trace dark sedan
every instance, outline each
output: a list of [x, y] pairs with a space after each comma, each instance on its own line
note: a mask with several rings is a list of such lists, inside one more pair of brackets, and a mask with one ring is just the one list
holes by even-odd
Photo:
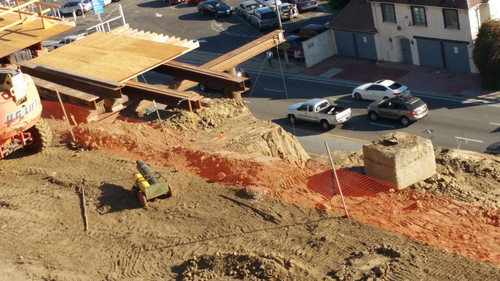
[[227, 16], [232, 15], [233, 11], [232, 7], [221, 1], [215, 0], [207, 0], [209, 1], [205, 1], [198, 4], [198, 12], [202, 15], [211, 15], [215, 17], [215, 18]]

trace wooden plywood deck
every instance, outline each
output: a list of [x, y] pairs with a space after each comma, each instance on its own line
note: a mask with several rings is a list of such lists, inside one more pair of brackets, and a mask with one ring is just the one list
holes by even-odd
[[191, 50], [191, 48], [175, 45], [134, 38], [117, 34], [96, 32], [84, 38], [50, 52], [34, 59], [31, 62], [50, 66], [106, 80], [117, 82], [123, 82], [181, 55]]
[[[67, 21], [63, 22], [59, 21], [53, 21], [45, 20], [45, 28], [43, 27], [41, 19], [37, 18], [25, 22], [11, 27], [5, 30], [0, 31], [0, 58], [8, 56], [16, 52], [67, 31], [75, 27], [75, 23]], [[5, 14], [0, 17], [0, 28], [7, 26], [19, 20], [20, 19], [18, 14], [10, 14]]]

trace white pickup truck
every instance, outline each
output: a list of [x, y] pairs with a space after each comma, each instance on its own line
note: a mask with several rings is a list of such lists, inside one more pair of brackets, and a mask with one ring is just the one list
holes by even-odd
[[287, 109], [287, 117], [293, 125], [297, 120], [301, 120], [319, 123], [323, 129], [328, 130], [332, 126], [344, 123], [352, 117], [351, 109], [330, 104], [326, 99], [316, 98], [303, 102], [294, 104]]

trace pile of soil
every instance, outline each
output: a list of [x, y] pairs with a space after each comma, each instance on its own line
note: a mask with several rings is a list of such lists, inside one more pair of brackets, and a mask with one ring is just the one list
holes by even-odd
[[[333, 197], [310, 190], [304, 180], [311, 175], [320, 175], [330, 163], [327, 154], [311, 160], [294, 137], [272, 123], [256, 120], [241, 103], [223, 99], [204, 100], [205, 109], [193, 113], [176, 110], [161, 112], [167, 118], [166, 127], [154, 121], [140, 123], [120, 120], [110, 123], [81, 124], [72, 128], [80, 149], [68, 148], [67, 144], [73, 142], [64, 122], [49, 119], [58, 144], [37, 155], [19, 151], [0, 162], [0, 212], [0, 271], [5, 280], [346, 280], [496, 280], [500, 274], [500, 240], [498, 218], [499, 161], [494, 156], [436, 148], [438, 174], [406, 190], [381, 192], [367, 197], [346, 197], [352, 218], [345, 218], [339, 204], [329, 202]], [[146, 161], [154, 171], [164, 176], [173, 190], [173, 197], [151, 199], [149, 208], [143, 208], [131, 190], [136, 169], [136, 160]], [[335, 167], [362, 173], [362, 152], [334, 152]], [[418, 219], [430, 216], [449, 225], [449, 232], [422, 230], [431, 227]], [[477, 218], [475, 232], [452, 233], [454, 225], [465, 226], [472, 217]], [[405, 213], [414, 224], [407, 220], [394, 226], [394, 232], [385, 230], [382, 223], [397, 222], [399, 213]], [[453, 241], [462, 239], [464, 249], [448, 247]], [[470, 248], [482, 241], [486, 248]], [[86, 201], [86, 217], [83, 208], [83, 189]], [[442, 217], [436, 217], [436, 209], [443, 213]], [[214, 167], [223, 172], [212, 174]], [[85, 217], [89, 226], [85, 232]]]

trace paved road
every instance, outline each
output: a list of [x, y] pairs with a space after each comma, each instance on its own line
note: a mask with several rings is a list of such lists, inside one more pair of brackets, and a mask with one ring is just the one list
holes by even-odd
[[[357, 150], [365, 143], [385, 133], [400, 130], [416, 134], [431, 139], [435, 145], [461, 148], [483, 152], [486, 146], [496, 141], [491, 133], [499, 129], [500, 121], [496, 118], [500, 109], [498, 105], [483, 105], [474, 101], [444, 97], [426, 96], [418, 92], [414, 94], [426, 100], [431, 110], [431, 116], [406, 128], [395, 122], [387, 121], [371, 122], [366, 116], [366, 107], [369, 102], [353, 102], [348, 95], [353, 85], [338, 84], [328, 79], [303, 77], [299, 75], [288, 75], [284, 80], [277, 68], [259, 73], [258, 69], [249, 70], [254, 84], [251, 91], [245, 99], [249, 107], [258, 118], [275, 122], [296, 135], [307, 151], [314, 154], [325, 153], [324, 141], [328, 142], [331, 149], [346, 150]], [[216, 55], [230, 51], [258, 37], [261, 33], [236, 15], [216, 20], [206, 16], [198, 15], [197, 8], [182, 4], [168, 7], [160, 0], [141, 2], [137, 0], [128, 0], [106, 6], [102, 19], [113, 16], [108, 13], [122, 4], [126, 20], [132, 28], [171, 35], [183, 38], [200, 40], [199, 50]], [[325, 132], [313, 124], [299, 123], [294, 129], [284, 116], [287, 107], [293, 103], [311, 98], [328, 96], [342, 106], [350, 106], [353, 111], [353, 118], [346, 124]], [[301, 15], [301, 21], [284, 23], [285, 30], [291, 30], [304, 23], [324, 23], [331, 19], [332, 15], [321, 8], [316, 12], [309, 12]], [[70, 34], [83, 33], [88, 26], [98, 24], [97, 17], [90, 12], [84, 18], [78, 18], [77, 26]], [[242, 1], [228, 0], [228, 4], [235, 6]], [[189, 53], [183, 59], [189, 63]], [[59, 37], [71, 35], [67, 32]], [[199, 60], [190, 63], [201, 64]]]
[[[418, 92], [413, 93], [425, 100], [431, 110], [430, 116], [407, 127], [403, 126], [396, 121], [384, 120], [374, 122], [368, 119], [365, 111], [370, 101], [353, 101], [350, 96], [352, 85], [338, 84], [332, 80], [319, 78], [306, 78], [299, 75], [287, 75], [284, 79], [273, 73], [263, 72], [259, 74], [250, 72], [254, 82], [250, 93], [243, 98], [257, 119], [270, 120], [282, 126], [287, 130], [295, 134], [305, 149], [311, 154], [320, 154], [325, 152], [324, 141], [328, 141], [331, 147], [340, 150], [356, 150], [361, 148], [363, 144], [389, 132], [398, 131], [403, 131], [415, 134], [432, 140], [434, 146], [457, 147], [480, 152], [484, 151], [486, 146], [498, 140], [491, 133], [498, 129], [497, 117], [500, 111], [500, 104], [484, 104], [480, 101], [448, 97], [425, 95]], [[347, 123], [325, 132], [316, 124], [304, 122], [298, 123], [294, 129], [286, 118], [285, 113], [288, 106], [294, 103], [307, 100], [316, 97], [327, 97], [341, 106], [352, 107], [353, 117]]]
[[[169, 6], [161, 0], [144, 1], [134, 0], [124, 0], [105, 7], [105, 12], [100, 16], [103, 20], [111, 18], [117, 15], [117, 8], [121, 3], [124, 13], [126, 22], [133, 28], [187, 39], [200, 41], [200, 46], [197, 50], [206, 52], [225, 53], [235, 49], [259, 37], [263, 34], [246, 21], [235, 14], [228, 17], [215, 19], [209, 16], [203, 16], [198, 13], [196, 6], [190, 6], [185, 3]], [[283, 29], [289, 31], [307, 23], [318, 23], [323, 24], [331, 20], [333, 14], [326, 11], [326, 1], [321, 0], [318, 10], [304, 13], [300, 15], [300, 19], [283, 23]], [[95, 25], [99, 23], [97, 16], [91, 11], [86, 13], [85, 18], [77, 17], [77, 26], [72, 30], [54, 38], [54, 40], [61, 39], [66, 36], [84, 33], [88, 27]], [[234, 8], [244, 0], [229, 0], [224, 1]], [[60, 5], [66, 2], [47, 0], [50, 2]]]

